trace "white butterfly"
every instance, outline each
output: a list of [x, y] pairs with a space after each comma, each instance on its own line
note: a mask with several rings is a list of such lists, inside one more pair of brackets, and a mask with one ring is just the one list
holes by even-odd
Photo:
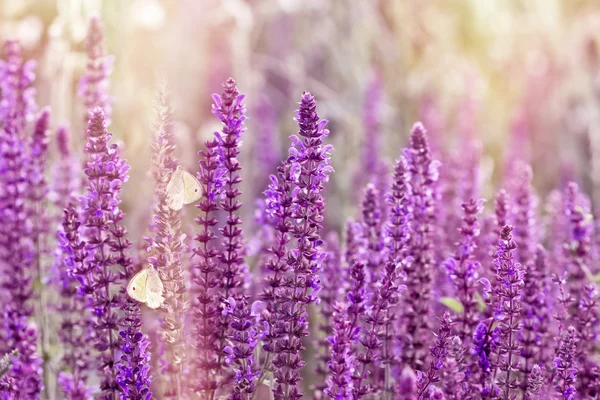
[[155, 309], [159, 308], [163, 303], [165, 299], [162, 294], [163, 294], [164, 287], [157, 271], [152, 266], [141, 270], [128, 282], [127, 291], [128, 295], [135, 300], [147, 304], [150, 308]]
[[176, 211], [181, 210], [184, 204], [190, 204], [199, 200], [202, 196], [202, 187], [199, 181], [195, 177], [194, 175], [178, 166], [176, 170], [173, 173], [166, 187], [166, 203], [169, 208]]

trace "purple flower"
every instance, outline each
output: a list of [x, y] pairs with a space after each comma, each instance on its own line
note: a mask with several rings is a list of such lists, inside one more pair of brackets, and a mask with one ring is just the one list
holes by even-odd
[[120, 389], [116, 381], [117, 371], [115, 365], [119, 348], [119, 339], [118, 334], [120, 327], [124, 326], [119, 311], [124, 302], [122, 293], [113, 293], [110, 288], [122, 285], [122, 277], [131, 275], [131, 271], [114, 268], [121, 263], [131, 264], [122, 254], [123, 246], [129, 245], [122, 242], [124, 232], [117, 222], [123, 218], [118, 206], [119, 202], [118, 193], [126, 178], [128, 167], [119, 156], [117, 145], [110, 145], [111, 135], [106, 128], [105, 118], [102, 110], [97, 109], [92, 112], [87, 131], [88, 139], [85, 149], [88, 157], [85, 173], [88, 179], [87, 195], [81, 198], [85, 231], [87, 258], [83, 265], [75, 267], [74, 272], [80, 284], [80, 293], [89, 296], [90, 310], [93, 317], [96, 334], [95, 348], [100, 352], [99, 370], [104, 374], [100, 387], [104, 398], [115, 398]]
[[[243, 302], [247, 297], [242, 291], [244, 282], [246, 266], [243, 258], [245, 252], [242, 231], [242, 222], [239, 211], [242, 206], [240, 199], [241, 193], [239, 188], [242, 181], [240, 173], [242, 168], [238, 160], [241, 146], [241, 137], [245, 130], [244, 126], [246, 109], [242, 102], [246, 95], [240, 94], [233, 79], [229, 78], [223, 85], [223, 91], [222, 95], [213, 94], [214, 103], [212, 107], [212, 113], [219, 118], [223, 126], [221, 133], [214, 133], [219, 145], [220, 161], [225, 170], [224, 198], [219, 205], [226, 215], [226, 221], [219, 230], [223, 238], [221, 245], [221, 252], [218, 257], [219, 263], [219, 294], [221, 304], [231, 297], [238, 301]], [[231, 335], [236, 335], [231, 329], [230, 315], [222, 315], [219, 321], [220, 326], [218, 334], [219, 338], [219, 345], [222, 351], [227, 342], [233, 339]], [[219, 361], [223, 359], [223, 353], [219, 353]]]
[[444, 364], [444, 368], [441, 372], [441, 380], [444, 391], [449, 400], [460, 400], [464, 398], [469, 389], [467, 381], [467, 363], [465, 357], [465, 349], [459, 337], [457, 336], [453, 336], [450, 341], [448, 352], [446, 356], [446, 360]]
[[[521, 355], [524, 359], [521, 370], [523, 374], [523, 390], [528, 392], [529, 382], [528, 375], [532, 373], [532, 368], [536, 365], [545, 365], [549, 362], [547, 349], [552, 348], [549, 335], [550, 319], [550, 311], [547, 297], [550, 293], [546, 252], [542, 246], [538, 246], [535, 256], [535, 260], [531, 262], [524, 280], [523, 295], [523, 325], [518, 338], [522, 346]], [[540, 370], [542, 377], [544, 371]]]
[[121, 359], [117, 366], [118, 373], [116, 378], [116, 382], [119, 386], [122, 392], [120, 395], [121, 400], [148, 400], [153, 396], [150, 391], [151, 377], [149, 374], [150, 366], [150, 358], [148, 350], [149, 342], [148, 338], [141, 332], [142, 321], [138, 303], [134, 300], [128, 297], [122, 307], [125, 316], [124, 321], [124, 328], [119, 332], [122, 354]]
[[426, 357], [426, 338], [430, 323], [428, 318], [430, 307], [429, 302], [431, 297], [434, 257], [433, 244], [435, 213], [435, 187], [438, 176], [438, 162], [433, 159], [429, 147], [425, 129], [422, 124], [416, 122], [411, 132], [410, 147], [404, 150], [410, 173], [412, 192], [413, 213], [411, 234], [408, 255], [413, 258], [413, 262], [406, 265], [405, 271], [407, 278], [406, 282], [407, 290], [404, 297], [403, 312], [400, 327], [402, 332], [400, 336], [402, 343], [402, 363], [414, 369], [423, 368]]
[[233, 364], [233, 368], [235, 372], [235, 381], [233, 387], [233, 392], [230, 397], [231, 400], [244, 400], [251, 397], [256, 389], [257, 380], [260, 375], [257, 363], [254, 357], [254, 351], [260, 338], [260, 332], [255, 328], [259, 317], [259, 309], [262, 305], [260, 301], [249, 305], [245, 297], [238, 301], [231, 297], [227, 300], [223, 313], [229, 316], [231, 330], [228, 335], [229, 341], [227, 346], [225, 346], [224, 351], [227, 355], [226, 360], [227, 364]]
[[[358, 366], [354, 375], [354, 398], [358, 399], [379, 389], [379, 383], [376, 378], [372, 384], [367, 383], [369, 377], [372, 373], [371, 369], [377, 363], [382, 363], [386, 366], [383, 389], [386, 394], [391, 391], [390, 365], [393, 359], [390, 343], [393, 337], [391, 330], [392, 321], [395, 319], [393, 311], [398, 304], [400, 291], [406, 287], [399, 285], [401, 271], [410, 263], [410, 259], [403, 256], [403, 246], [407, 239], [408, 228], [407, 209], [401, 210], [405, 198], [407, 186], [405, 180], [406, 176], [401, 170], [401, 165], [397, 170], [393, 187], [399, 190], [389, 196], [391, 209], [390, 220], [387, 227], [391, 231], [396, 228], [400, 231], [393, 240], [388, 241], [389, 255], [380, 274], [380, 278], [377, 285], [372, 285], [373, 297], [369, 306], [363, 311], [365, 307], [357, 299], [369, 301], [370, 296], [363, 293], [363, 289], [357, 293], [350, 292], [349, 297], [351, 303], [348, 314], [363, 315], [365, 328], [361, 333], [360, 342], [366, 350], [357, 356]], [[364, 271], [361, 260], [357, 259], [352, 267], [351, 274], [356, 282], [360, 282]], [[356, 311], [352, 308], [357, 306], [361, 306]], [[400, 226], [394, 227], [398, 221]], [[399, 243], [394, 242], [399, 239]]]
[[365, 258], [367, 263], [368, 279], [368, 291], [375, 294], [377, 282], [381, 271], [383, 243], [381, 227], [381, 208], [379, 202], [379, 193], [373, 184], [369, 184], [366, 188], [364, 198], [362, 205], [362, 233], [364, 237], [365, 251]]
[[275, 345], [276, 356], [273, 361], [277, 386], [274, 391], [275, 399], [295, 400], [302, 396], [297, 384], [300, 379], [300, 371], [305, 363], [300, 357], [300, 352], [304, 347], [301, 341], [308, 333], [307, 305], [317, 300], [316, 294], [320, 288], [318, 276], [325, 254], [321, 247], [322, 242], [320, 235], [325, 205], [322, 194], [329, 175], [333, 170], [330, 164], [330, 153], [333, 147], [323, 144], [323, 139], [330, 133], [325, 128], [327, 121], [320, 121], [316, 109], [316, 102], [313, 96], [304, 92], [296, 118], [300, 129], [299, 136], [291, 136], [292, 143], [287, 162], [300, 171], [292, 193], [293, 197], [292, 218], [296, 223], [291, 229], [297, 245], [288, 253], [288, 263], [293, 271], [286, 279], [288, 283], [277, 295], [278, 309], [277, 318], [285, 322], [277, 327], [281, 336]]
[[577, 340], [576, 335], [576, 331], [573, 326], [569, 326], [567, 330], [562, 335], [560, 339], [560, 343], [556, 358], [554, 360], [554, 382], [556, 392], [566, 400], [574, 400], [578, 396], [575, 388], [576, 376], [578, 371], [576, 365]]
[[589, 270], [589, 260], [591, 241], [592, 215], [586, 206], [579, 191], [577, 184], [571, 182], [567, 187], [564, 196], [564, 212], [569, 224], [568, 226], [569, 234], [563, 246], [564, 250], [564, 254], [568, 264], [567, 269], [570, 276], [568, 283], [570, 292], [574, 297], [577, 305], [583, 296], [583, 289], [588, 282]]
[[58, 308], [62, 318], [59, 330], [59, 337], [65, 352], [61, 361], [61, 371], [58, 378], [62, 391], [67, 398], [75, 400], [82, 400], [91, 398], [90, 390], [87, 386], [87, 380], [90, 367], [92, 363], [90, 339], [94, 339], [93, 321], [86, 307], [86, 302], [84, 297], [77, 295], [77, 282], [73, 276], [74, 271], [83, 269], [88, 255], [85, 243], [81, 238], [81, 222], [73, 200], [65, 206], [62, 230], [58, 230], [58, 269], [61, 299]]
[[85, 50], [87, 54], [86, 74], [81, 78], [78, 88], [78, 96], [83, 99], [84, 104], [86, 108], [86, 113], [84, 117], [84, 122], [87, 123], [96, 108], [100, 108], [104, 113], [106, 120], [106, 126], [110, 125], [110, 118], [112, 111], [111, 104], [112, 100], [108, 94], [109, 79], [112, 69], [114, 61], [113, 57], [107, 54], [104, 45], [104, 29], [103, 24], [98, 16], [92, 16], [89, 21], [87, 36], [85, 42]]
[[333, 304], [333, 315], [334, 327], [332, 335], [329, 339], [331, 346], [331, 358], [328, 364], [329, 374], [327, 381], [327, 388], [323, 391], [329, 398], [337, 400], [349, 400], [353, 399], [353, 384], [352, 375], [355, 368], [355, 359], [351, 349], [351, 340], [350, 336], [352, 330], [351, 323], [348, 319], [348, 313], [344, 306], [340, 303]]
[[483, 200], [476, 201], [472, 199], [468, 202], [462, 204], [463, 214], [463, 223], [459, 231], [462, 237], [461, 241], [457, 243], [457, 249], [453, 257], [447, 260], [444, 264], [447, 270], [448, 275], [454, 284], [458, 298], [463, 306], [463, 310], [457, 321], [459, 325], [458, 330], [459, 337], [466, 345], [470, 337], [471, 333], [476, 326], [479, 320], [476, 297], [477, 285], [479, 274], [480, 263], [474, 259], [474, 252], [476, 248], [476, 241], [480, 233], [478, 217], [481, 213], [483, 208]]
[[[317, 350], [318, 363], [315, 371], [317, 376], [325, 376], [329, 373], [328, 366], [331, 354], [331, 349], [332, 345], [331, 340], [334, 330], [334, 314], [336, 310], [336, 303], [342, 300], [342, 289], [346, 279], [345, 272], [342, 268], [340, 245], [338, 235], [334, 232], [330, 232], [327, 236], [325, 242], [325, 248], [327, 252], [327, 256], [324, 262], [322, 283], [323, 287], [320, 293], [321, 304], [319, 309], [321, 318], [317, 327], [319, 336], [315, 343]], [[315, 387], [315, 395], [321, 398], [328, 383], [323, 381], [318, 383]]]
[[432, 385], [440, 381], [440, 370], [444, 367], [444, 363], [449, 351], [451, 336], [453, 322], [448, 312], [445, 312], [443, 316], [440, 319], [440, 324], [436, 338], [435, 345], [429, 349], [432, 359], [428, 371], [424, 374], [419, 371], [417, 375], [417, 395], [422, 398], [432, 389]]
[[219, 307], [218, 289], [219, 285], [219, 272], [217, 259], [219, 252], [215, 244], [216, 237], [214, 228], [218, 222], [214, 214], [220, 209], [216, 199], [220, 196], [220, 180], [222, 175], [219, 162], [218, 141], [214, 139], [205, 143], [206, 149], [200, 152], [200, 173], [199, 180], [202, 186], [204, 196], [196, 207], [202, 212], [194, 220], [200, 228], [194, 239], [198, 244], [193, 250], [195, 263], [193, 264], [192, 277], [195, 288], [192, 314], [196, 353], [195, 367], [200, 371], [192, 383], [195, 392], [200, 393], [204, 396], [211, 396], [217, 388], [221, 377], [221, 365], [217, 360], [222, 350], [217, 336], [219, 331], [218, 322], [221, 317]]
[[19, 357], [15, 358], [9, 376], [15, 380], [12, 387], [16, 392], [18, 397], [34, 399], [38, 397], [42, 388], [41, 375], [41, 361], [36, 353], [37, 333], [35, 326], [28, 324], [28, 320], [33, 316], [33, 306], [31, 302], [33, 288], [32, 283], [36, 272], [33, 267], [34, 255], [31, 213], [27, 203], [29, 185], [27, 179], [30, 167], [24, 140], [19, 131], [15, 112], [11, 111], [9, 118], [4, 121], [3, 134], [0, 143], [0, 179], [1, 183], [0, 198], [0, 257], [3, 261], [3, 272], [2, 287], [5, 291], [2, 311], [4, 330], [2, 340], [4, 350], [19, 349]]
[[296, 169], [292, 170], [292, 165], [286, 162], [279, 166], [277, 176], [270, 175], [271, 183], [265, 194], [266, 213], [272, 217], [275, 231], [272, 243], [267, 246], [269, 254], [265, 261], [264, 269], [269, 271], [265, 278], [265, 285], [259, 299], [266, 303], [267, 316], [265, 320], [268, 330], [263, 340], [263, 348], [268, 354], [265, 363], [267, 366], [275, 349], [274, 341], [282, 336], [278, 333], [285, 328], [275, 328], [275, 325], [283, 323], [276, 318], [277, 296], [287, 283], [286, 277], [290, 267], [287, 261], [288, 251], [287, 246], [291, 239], [293, 203], [292, 191], [297, 178], [294, 174]]
[[520, 300], [523, 284], [524, 273], [520, 264], [515, 262], [513, 252], [518, 248], [512, 237], [512, 229], [511, 225], [505, 225], [500, 234], [500, 240], [494, 263], [496, 267], [496, 280], [494, 291], [496, 312], [495, 317], [499, 322], [500, 338], [497, 348], [498, 363], [494, 365], [500, 375], [498, 385], [506, 399], [510, 398], [512, 391], [518, 387], [515, 375], [510, 375], [519, 368], [520, 345], [517, 341], [517, 336], [521, 328], [520, 323], [520, 317], [521, 313]]
[[7, 60], [0, 60], [0, 89], [2, 96], [0, 103], [0, 121], [6, 121], [11, 117], [15, 129], [20, 132], [24, 129], [27, 123], [32, 120], [36, 109], [35, 99], [36, 91], [31, 85], [35, 79], [35, 69], [37, 65], [36, 60], [30, 60], [23, 63], [20, 44], [15, 40], [9, 40], [4, 43], [4, 55]]
[[186, 356], [184, 332], [184, 318], [188, 305], [184, 295], [186, 290], [184, 279], [184, 268], [182, 258], [187, 249], [183, 241], [180, 213], [169, 208], [167, 204], [166, 188], [173, 172], [177, 169], [177, 162], [173, 154], [175, 150], [173, 133], [172, 112], [166, 88], [162, 88], [158, 93], [156, 105], [157, 115], [156, 119], [154, 140], [151, 145], [152, 157], [151, 171], [155, 187], [155, 194], [157, 202], [151, 221], [151, 237], [146, 238], [148, 245], [147, 250], [149, 254], [146, 259], [158, 272], [164, 287], [164, 294], [165, 300], [161, 308], [164, 312], [161, 321], [161, 328], [164, 339], [167, 345], [167, 371], [169, 383], [167, 391], [175, 397], [181, 397], [183, 392], [181, 375]]

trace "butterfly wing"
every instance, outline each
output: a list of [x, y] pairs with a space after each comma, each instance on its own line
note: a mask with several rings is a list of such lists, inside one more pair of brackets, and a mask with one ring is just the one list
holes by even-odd
[[194, 203], [200, 199], [202, 195], [202, 187], [200, 183], [193, 174], [189, 172], [184, 170], [182, 171], [184, 186], [184, 193], [183, 200], [184, 204], [190, 204]]
[[182, 209], [184, 202], [184, 191], [185, 187], [184, 182], [184, 177], [182, 169], [179, 166], [172, 175], [167, 185], [166, 190], [166, 203], [169, 208], [176, 211]]
[[164, 287], [162, 282], [157, 271], [149, 267], [147, 270], [148, 271], [146, 283], [147, 303], [148, 307], [155, 309], [160, 307], [165, 300], [163, 296]]
[[127, 288], [127, 292], [130, 297], [140, 302], [147, 302], [147, 281], [148, 269], [142, 269], [132, 278], [128, 284]]

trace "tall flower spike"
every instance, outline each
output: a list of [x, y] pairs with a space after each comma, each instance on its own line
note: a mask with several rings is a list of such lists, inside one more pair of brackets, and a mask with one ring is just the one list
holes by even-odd
[[569, 283], [569, 290], [576, 303], [571, 313], [577, 313], [576, 307], [583, 296], [583, 290], [586, 285], [591, 274], [589, 269], [591, 238], [592, 216], [582, 197], [578, 187], [576, 183], [572, 182], [567, 187], [564, 196], [564, 200], [565, 214], [569, 222], [569, 234], [563, 246], [566, 259], [568, 263], [567, 270], [570, 276]]
[[61, 299], [58, 308], [62, 318], [59, 330], [59, 336], [64, 350], [58, 382], [65, 397], [74, 400], [86, 400], [90, 398], [90, 389], [87, 385], [89, 370], [92, 363], [91, 355], [92, 351], [89, 341], [94, 335], [92, 320], [86, 306], [85, 298], [77, 294], [77, 283], [73, 277], [74, 271], [83, 267], [88, 254], [85, 248], [85, 243], [81, 238], [81, 225], [74, 201], [65, 206], [62, 228], [58, 233], [58, 242], [59, 250], [57, 256], [60, 281], [60, 291]]
[[355, 360], [351, 350], [351, 325], [348, 319], [348, 315], [344, 307], [340, 302], [333, 305], [333, 315], [334, 327], [332, 335], [329, 339], [331, 346], [331, 359], [328, 364], [328, 373], [327, 386], [324, 392], [329, 398], [337, 400], [349, 400], [353, 399], [352, 394], [353, 389], [352, 372], [355, 367]]
[[[406, 288], [399, 285], [401, 269], [406, 267], [412, 261], [408, 259], [401, 259], [390, 256], [386, 261], [378, 285], [372, 287], [376, 290], [370, 305], [367, 309], [364, 317], [365, 327], [360, 338], [360, 342], [366, 350], [357, 356], [358, 366], [353, 377], [354, 382], [353, 395], [356, 400], [380, 389], [380, 383], [377, 376], [373, 374], [372, 367], [378, 363], [385, 364], [383, 392], [386, 399], [391, 393], [391, 385], [390, 366], [392, 359], [390, 341], [392, 337], [391, 324], [394, 319], [393, 309], [398, 305], [400, 290]], [[395, 244], [388, 243], [392, 255]], [[375, 376], [369, 384], [368, 380], [370, 376]], [[404, 225], [405, 234], [406, 236], [408, 227]], [[397, 193], [399, 200], [403, 197], [400, 193]], [[401, 222], [406, 224], [407, 220]], [[394, 216], [394, 211], [390, 214]], [[404, 241], [405, 237], [400, 239]]]
[[[243, 292], [244, 276], [247, 267], [244, 263], [244, 241], [242, 233], [242, 221], [240, 217], [240, 209], [242, 205], [240, 186], [242, 180], [240, 172], [242, 168], [238, 160], [241, 146], [241, 137], [245, 130], [246, 110], [242, 102], [246, 96], [239, 93], [235, 81], [230, 77], [223, 85], [223, 91], [222, 95], [213, 94], [214, 103], [212, 107], [212, 113], [219, 118], [223, 126], [221, 132], [216, 132], [215, 135], [219, 143], [219, 150], [222, 164], [225, 170], [224, 199], [220, 202], [220, 206], [226, 214], [226, 222], [219, 230], [223, 238], [221, 253], [218, 257], [220, 264], [220, 300], [223, 305], [231, 297], [243, 304], [247, 298]], [[230, 314], [223, 314], [220, 320], [219, 345], [222, 350], [228, 341], [234, 339], [230, 336], [235, 334], [231, 329]], [[218, 360], [222, 360], [221, 353]]]
[[228, 335], [229, 339], [229, 344], [223, 349], [226, 354], [225, 362], [233, 365], [235, 373], [235, 381], [233, 387], [233, 392], [229, 397], [230, 400], [243, 400], [251, 398], [256, 389], [257, 380], [260, 375], [259, 367], [254, 357], [254, 352], [261, 335], [256, 328], [257, 323], [260, 316], [259, 313], [262, 303], [258, 301], [249, 306], [245, 296], [240, 301], [236, 301], [233, 297], [229, 297], [223, 313], [230, 314], [230, 321], [231, 333]]
[[521, 311], [520, 300], [523, 284], [524, 273], [520, 264], [515, 262], [513, 252], [518, 248], [512, 237], [512, 229], [511, 225], [505, 225], [500, 234], [500, 241], [494, 262], [496, 269], [496, 284], [494, 288], [497, 308], [496, 313], [500, 330], [500, 341], [497, 348], [497, 356], [496, 373], [501, 375], [498, 384], [503, 393], [504, 398], [511, 398], [511, 393], [518, 387], [515, 374], [519, 367], [520, 346], [516, 340], [520, 330], [520, 317]]
[[475, 295], [477, 291], [479, 274], [480, 263], [474, 259], [474, 252], [476, 248], [476, 241], [480, 233], [478, 217], [481, 213], [483, 209], [483, 200], [476, 201], [472, 199], [468, 202], [462, 204], [463, 214], [463, 224], [459, 229], [462, 239], [457, 245], [457, 249], [453, 257], [448, 260], [444, 264], [447, 270], [449, 276], [455, 286], [457, 295], [463, 307], [463, 312], [457, 317], [458, 327], [458, 335], [463, 343], [469, 343], [470, 337], [480, 318], [477, 309], [477, 303]]
[[[325, 242], [325, 248], [327, 252], [327, 257], [324, 262], [321, 296], [320, 318], [317, 329], [319, 335], [315, 341], [315, 346], [317, 350], [318, 363], [315, 371], [318, 376], [327, 376], [332, 344], [330, 339], [333, 335], [334, 327], [334, 315], [336, 302], [343, 301], [341, 294], [343, 285], [346, 280], [342, 269], [339, 238], [336, 232], [330, 232], [327, 236]], [[324, 390], [327, 386], [327, 382], [318, 382], [315, 388], [315, 397], [322, 398]]]
[[167, 347], [166, 361], [169, 383], [163, 396], [167, 398], [171, 397], [179, 398], [183, 395], [182, 378], [183, 367], [186, 357], [184, 331], [185, 313], [189, 306], [186, 294], [184, 278], [184, 268], [182, 258], [186, 250], [181, 229], [181, 220], [179, 211], [174, 211], [168, 207], [166, 190], [170, 177], [178, 166], [173, 154], [175, 149], [173, 134], [172, 112], [165, 87], [158, 92], [155, 109], [157, 114], [155, 126], [154, 140], [151, 146], [152, 156], [151, 172], [154, 182], [157, 203], [155, 207], [151, 222], [151, 236], [146, 239], [148, 243], [147, 247], [148, 253], [147, 262], [157, 270], [164, 285], [164, 294], [165, 300], [161, 309], [164, 313], [161, 323], [162, 334]]
[[[47, 155], [49, 140], [49, 134], [50, 112], [49, 108], [44, 108], [36, 120], [32, 137], [30, 143], [27, 175], [29, 180], [27, 193], [29, 218], [32, 222], [33, 259], [37, 284], [42, 288], [39, 294], [40, 311], [47, 309], [48, 293], [46, 286], [49, 276], [49, 267], [45, 264], [50, 255], [48, 244], [50, 237], [50, 217], [47, 212], [48, 206], [46, 202], [49, 193], [48, 184], [45, 176], [47, 165]], [[47, 314], [41, 311], [37, 316], [40, 335], [40, 345], [43, 359], [50, 359], [49, 345], [50, 323]], [[52, 377], [47, 363], [43, 363], [43, 370], [45, 386], [47, 388]], [[49, 397], [47, 392], [45, 397]]]
[[[398, 286], [405, 263], [411, 262], [407, 255], [407, 246], [410, 235], [412, 203], [410, 198], [411, 190], [409, 182], [410, 178], [407, 162], [404, 156], [401, 156], [395, 165], [391, 190], [386, 196], [389, 209], [387, 221], [384, 227], [387, 256], [385, 267], [386, 279], [390, 279]], [[394, 333], [393, 325], [398, 311], [398, 297], [394, 294], [392, 298], [393, 302], [384, 314], [385, 324], [383, 331], [383, 346], [381, 360], [385, 368], [383, 389], [385, 398], [392, 394], [392, 366], [397, 361], [393, 351]], [[388, 281], [383, 279], [382, 283]]]
[[[535, 260], [531, 263], [525, 276], [522, 301], [523, 305], [523, 325], [519, 336], [519, 340], [522, 346], [521, 353], [523, 360], [521, 371], [523, 375], [522, 388], [524, 393], [529, 392], [529, 376], [536, 365], [546, 365], [549, 361], [549, 349], [553, 347], [550, 341], [550, 311], [547, 299], [550, 293], [549, 284], [549, 274], [547, 266], [546, 253], [541, 244], [536, 250]], [[540, 369], [539, 374], [543, 377], [544, 371]]]
[[37, 398], [42, 388], [41, 375], [41, 361], [37, 355], [37, 329], [28, 323], [33, 314], [33, 308], [31, 302], [33, 291], [32, 281], [35, 274], [32, 261], [34, 255], [31, 231], [28, 227], [32, 225], [26, 202], [28, 184], [26, 179], [29, 168], [27, 163], [25, 143], [18, 130], [16, 117], [14, 113], [4, 122], [0, 158], [0, 168], [3, 172], [0, 178], [3, 190], [0, 194], [0, 207], [3, 211], [0, 217], [0, 257], [3, 261], [3, 275], [2, 286], [6, 297], [3, 302], [4, 344], [8, 350], [17, 349], [20, 355], [14, 361], [8, 377], [15, 380], [13, 387], [17, 398]]
[[267, 313], [265, 319], [267, 330], [263, 339], [263, 348], [267, 354], [262, 363], [262, 371], [261, 378], [265, 376], [264, 371], [271, 368], [270, 363], [275, 353], [276, 342], [281, 339], [284, 331], [283, 322], [277, 318], [279, 309], [278, 296], [280, 292], [288, 283], [286, 279], [290, 267], [288, 263], [288, 245], [292, 238], [292, 224], [293, 202], [292, 191], [295, 184], [298, 168], [292, 168], [291, 163], [285, 162], [278, 169], [277, 176], [270, 175], [271, 183], [265, 194], [266, 213], [273, 219], [275, 234], [272, 242], [268, 246], [269, 255], [265, 262], [264, 269], [269, 271], [265, 278], [265, 283], [260, 298], [266, 305]]
[[302, 338], [308, 335], [307, 306], [317, 300], [317, 294], [320, 288], [318, 274], [325, 255], [321, 247], [322, 241], [320, 237], [325, 204], [322, 193], [329, 175], [333, 170], [330, 164], [330, 153], [333, 148], [329, 145], [323, 145], [323, 139], [330, 133], [325, 128], [327, 121], [320, 121], [316, 108], [316, 102], [313, 96], [306, 92], [302, 97], [296, 119], [299, 126], [299, 136], [291, 136], [292, 144], [289, 150], [288, 162], [299, 171], [293, 193], [293, 208], [292, 219], [297, 222], [292, 228], [293, 235], [296, 240], [296, 246], [288, 253], [288, 262], [292, 270], [292, 276], [287, 278], [289, 285], [277, 295], [279, 304], [278, 318], [285, 322], [282, 326], [281, 338], [277, 342], [275, 350], [277, 354], [272, 362], [276, 369], [275, 375], [277, 386], [274, 392], [275, 399], [295, 400], [302, 396], [298, 384], [301, 370], [305, 363], [301, 358], [299, 352], [303, 349]]
[[376, 292], [376, 285], [381, 271], [381, 267], [383, 244], [381, 226], [381, 207], [379, 203], [379, 193], [373, 184], [369, 184], [366, 188], [362, 206], [362, 230], [366, 247], [365, 255], [367, 263], [369, 290], [372, 294]]
[[448, 354], [450, 345], [450, 337], [452, 330], [452, 320], [449, 313], [446, 311], [440, 319], [440, 326], [436, 338], [435, 345], [429, 349], [432, 359], [428, 371], [424, 374], [423, 372], [419, 371], [417, 375], [417, 382], [418, 398], [433, 398], [426, 394], [431, 390], [433, 385], [440, 380], [440, 371], [444, 366], [445, 360]]
[[18, 132], [22, 132], [28, 121], [32, 120], [36, 109], [35, 98], [36, 90], [31, 86], [35, 78], [35, 69], [37, 65], [36, 60], [30, 60], [23, 63], [20, 44], [15, 40], [7, 40], [4, 45], [4, 55], [7, 60], [0, 60], [0, 90], [2, 93], [2, 97], [0, 101], [0, 120], [5, 121], [9, 118], [13, 119], [13, 123], [14, 127]]
[[413, 203], [413, 227], [409, 247], [409, 254], [414, 260], [405, 267], [407, 291], [404, 297], [404, 311], [401, 322], [402, 360], [404, 364], [414, 369], [423, 368], [427, 356], [425, 352], [429, 327], [429, 314], [432, 285], [434, 256], [433, 249], [433, 242], [435, 214], [435, 192], [438, 175], [438, 162], [433, 160], [429, 147], [425, 129], [422, 124], [416, 123], [413, 127], [410, 138], [410, 147], [404, 150], [410, 172]]
[[197, 244], [193, 251], [193, 262], [192, 279], [194, 283], [194, 300], [192, 310], [193, 329], [195, 340], [194, 346], [197, 350], [195, 364], [199, 372], [192, 383], [194, 392], [198, 393], [202, 399], [211, 399], [221, 380], [221, 364], [217, 360], [222, 351], [219, 342], [219, 328], [218, 323], [221, 316], [219, 308], [219, 271], [217, 259], [219, 252], [214, 242], [218, 239], [214, 228], [218, 222], [215, 215], [219, 208], [218, 200], [222, 193], [224, 170], [220, 167], [219, 156], [219, 142], [214, 139], [205, 143], [206, 149], [200, 152], [200, 174], [199, 178], [203, 191], [203, 197], [197, 206], [201, 213], [196, 217], [195, 222], [200, 228], [194, 239]]
[[103, 398], [110, 399], [115, 398], [120, 389], [116, 381], [117, 371], [116, 365], [119, 348], [118, 330], [123, 324], [119, 311], [124, 302], [122, 293], [112, 293], [111, 288], [118, 287], [125, 272], [115, 267], [117, 261], [111, 250], [111, 245], [115, 243], [111, 234], [112, 220], [119, 203], [114, 194], [119, 191], [128, 167], [119, 159], [116, 146], [109, 144], [112, 135], [106, 129], [104, 113], [98, 108], [92, 113], [88, 126], [88, 140], [85, 148], [88, 158], [85, 173], [88, 179], [87, 194], [81, 198], [88, 256], [85, 262], [75, 268], [74, 273], [80, 283], [79, 293], [89, 296], [90, 311], [93, 316], [96, 335], [95, 347], [100, 353], [99, 371], [104, 375], [100, 387]]
[[560, 339], [560, 343], [556, 358], [554, 360], [554, 380], [556, 392], [566, 400], [574, 400], [577, 395], [575, 386], [577, 371], [577, 362], [576, 358], [577, 344], [576, 331], [574, 327], [570, 326], [562, 335]]
[[108, 55], [104, 46], [104, 28], [101, 19], [97, 16], [92, 16], [89, 21], [87, 36], [85, 42], [85, 49], [87, 56], [86, 72], [82, 77], [79, 83], [78, 92], [78, 96], [83, 99], [86, 110], [84, 121], [86, 124], [91, 117], [93, 112], [96, 108], [100, 108], [104, 112], [107, 126], [110, 125], [110, 118], [112, 111], [111, 104], [112, 100], [108, 94], [109, 77], [112, 71], [114, 59], [112, 56]]

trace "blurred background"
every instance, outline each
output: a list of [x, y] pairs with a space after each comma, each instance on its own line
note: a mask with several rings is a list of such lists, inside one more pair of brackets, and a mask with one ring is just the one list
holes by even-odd
[[[265, 189], [267, 176], [287, 152], [288, 136], [296, 132], [293, 116], [303, 90], [312, 92], [318, 100], [320, 117], [330, 120], [330, 141], [334, 146], [334, 174], [328, 190], [327, 223], [340, 228], [346, 215], [352, 215], [362, 185], [361, 174], [375, 154], [377, 169], [383, 160], [391, 162], [399, 155], [414, 121], [421, 119], [430, 133], [432, 146], [444, 163], [459, 162], [480, 151], [482, 195], [488, 199], [505, 175], [507, 160], [522, 157], [533, 165], [535, 185], [543, 196], [566, 178], [576, 178], [590, 194], [596, 209], [600, 201], [600, 184], [600, 96], [600, 1], [584, 0], [378, 0], [360, 1], [338, 0], [0, 0], [0, 39], [18, 38], [28, 58], [38, 59], [38, 105], [51, 105], [54, 125], [70, 123], [79, 150], [84, 138], [83, 107], [76, 95], [78, 82], [86, 66], [83, 46], [89, 14], [98, 13], [105, 23], [107, 51], [115, 56], [110, 92], [114, 100], [111, 130], [124, 145], [125, 155], [132, 167], [130, 183], [124, 187], [125, 207], [132, 222], [129, 230], [143, 232], [153, 198], [148, 169], [154, 98], [159, 81], [166, 77], [176, 118], [180, 160], [190, 171], [197, 171], [198, 151], [219, 125], [210, 112], [211, 93], [220, 92], [222, 82], [229, 76], [236, 78], [240, 91], [247, 94], [248, 128], [244, 138], [244, 193], [250, 203]], [[247, 208], [245, 221], [251, 220], [252, 208]], [[478, 140], [482, 146], [467, 146]]]

